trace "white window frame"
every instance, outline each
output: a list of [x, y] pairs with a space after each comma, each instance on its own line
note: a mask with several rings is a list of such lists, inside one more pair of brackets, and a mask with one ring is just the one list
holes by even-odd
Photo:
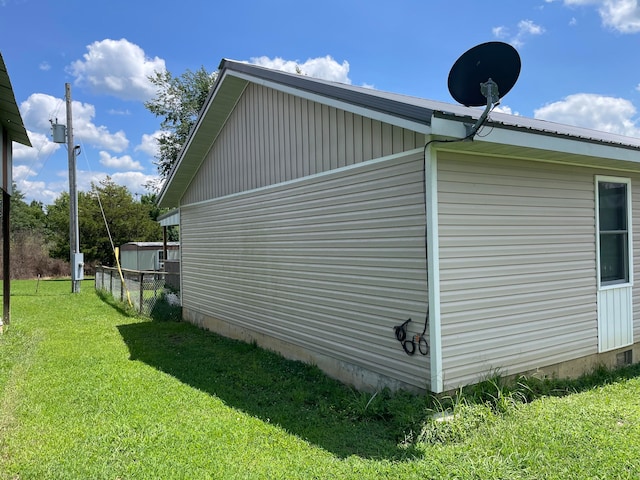
[[[633, 230], [632, 225], [632, 200], [631, 179], [626, 177], [618, 177], [597, 175], [595, 178], [595, 208], [596, 230], [597, 279], [597, 285], [599, 290], [604, 290], [617, 288], [627, 286], [633, 286], [633, 239], [632, 234]], [[600, 204], [599, 197], [599, 183], [609, 183], [607, 182], [626, 184], [627, 222], [627, 253], [628, 281], [601, 283], [601, 277], [600, 239], [600, 215], [599, 208]]]

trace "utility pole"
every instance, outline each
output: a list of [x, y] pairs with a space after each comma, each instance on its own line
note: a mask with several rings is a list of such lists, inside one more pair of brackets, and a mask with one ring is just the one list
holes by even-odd
[[52, 124], [53, 132], [53, 139], [55, 143], [65, 143], [65, 135], [67, 146], [68, 154], [70, 221], [69, 229], [70, 237], [70, 257], [72, 288], [72, 293], [78, 293], [80, 290], [80, 281], [84, 276], [84, 266], [83, 255], [80, 251], [79, 240], [78, 205], [76, 174], [76, 152], [79, 148], [74, 145], [72, 119], [72, 109], [71, 88], [69, 83], [65, 83], [65, 89], [66, 109], [67, 123], [66, 128], [62, 125], [56, 123]]

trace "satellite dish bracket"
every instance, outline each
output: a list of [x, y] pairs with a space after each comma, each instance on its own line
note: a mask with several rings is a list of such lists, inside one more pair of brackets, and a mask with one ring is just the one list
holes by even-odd
[[480, 84], [480, 89], [482, 94], [487, 100], [487, 104], [483, 112], [474, 125], [469, 124], [465, 124], [466, 132], [466, 139], [473, 140], [473, 138], [487, 119], [490, 112], [494, 106], [498, 105], [500, 100], [498, 86], [490, 77], [486, 82]]

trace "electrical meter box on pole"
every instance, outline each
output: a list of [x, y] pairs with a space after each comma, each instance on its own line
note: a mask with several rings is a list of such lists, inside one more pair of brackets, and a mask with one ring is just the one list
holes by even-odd
[[72, 274], [73, 276], [72, 281], [78, 281], [84, 279], [84, 253], [76, 253], [73, 255]]

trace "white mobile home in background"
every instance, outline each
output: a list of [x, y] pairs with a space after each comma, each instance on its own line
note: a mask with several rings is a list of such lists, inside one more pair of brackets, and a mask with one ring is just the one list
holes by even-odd
[[[129, 242], [120, 246], [120, 264], [123, 269], [150, 271], [159, 271], [164, 269], [164, 242]], [[167, 256], [169, 260], [179, 260], [179, 242], [167, 242]]]

